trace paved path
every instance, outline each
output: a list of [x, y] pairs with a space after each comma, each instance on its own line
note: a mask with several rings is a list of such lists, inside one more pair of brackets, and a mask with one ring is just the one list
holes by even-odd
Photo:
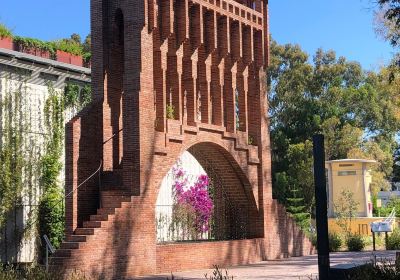
[[[266, 261], [259, 263], [250, 265], [238, 266], [228, 268], [228, 272], [230, 276], [234, 276], [234, 279], [247, 280], [251, 280], [270, 279], [274, 280], [278, 279], [297, 280], [306, 280], [315, 279], [318, 271], [317, 262], [317, 255], [311, 255], [313, 256], [298, 257], [287, 259], [271, 261]], [[366, 252], [348, 252], [332, 253], [330, 256], [331, 262], [331, 266], [334, 265], [344, 263], [361, 263], [370, 261], [375, 254], [378, 259], [395, 259], [395, 251], [381, 251], [373, 253], [369, 251]], [[175, 280], [205, 280], [204, 274], [210, 275], [213, 270], [197, 270], [193, 271], [174, 273]], [[137, 278], [143, 280], [166, 280], [168, 276], [171, 280], [171, 275], [166, 274], [164, 275], [152, 276]]]

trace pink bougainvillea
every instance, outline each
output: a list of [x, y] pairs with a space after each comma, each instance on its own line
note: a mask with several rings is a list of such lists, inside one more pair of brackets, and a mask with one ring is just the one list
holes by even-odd
[[188, 208], [188, 211], [194, 213], [194, 224], [193, 226], [197, 232], [203, 233], [209, 231], [210, 218], [211, 220], [214, 205], [208, 191], [209, 183], [209, 179], [207, 175], [199, 175], [193, 185], [190, 185], [188, 178], [184, 169], [178, 165], [173, 169], [174, 175], [174, 186], [173, 184], [175, 201], [178, 205]]

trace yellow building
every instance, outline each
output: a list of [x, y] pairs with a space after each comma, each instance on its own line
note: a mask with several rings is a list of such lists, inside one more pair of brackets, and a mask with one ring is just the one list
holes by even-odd
[[344, 159], [340, 160], [326, 161], [328, 197], [328, 217], [332, 218], [335, 217], [334, 204], [337, 203], [341, 196], [341, 193], [345, 190], [349, 190], [354, 193], [354, 199], [358, 204], [357, 217], [372, 217], [372, 202], [370, 185], [372, 180], [371, 171], [371, 166], [377, 162], [373, 160], [357, 159]]

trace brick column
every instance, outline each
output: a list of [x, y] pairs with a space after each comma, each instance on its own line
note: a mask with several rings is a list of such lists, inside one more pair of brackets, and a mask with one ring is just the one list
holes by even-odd
[[80, 127], [80, 119], [70, 121], [66, 126], [65, 155], [66, 159], [65, 166], [65, 195], [71, 194], [65, 198], [65, 234], [73, 234], [78, 224], [78, 198], [77, 191], [73, 191], [78, 187], [78, 169], [79, 147], [80, 136], [81, 134]]

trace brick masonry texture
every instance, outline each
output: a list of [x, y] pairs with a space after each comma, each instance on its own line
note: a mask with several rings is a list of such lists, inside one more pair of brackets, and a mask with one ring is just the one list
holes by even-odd
[[[97, 277], [118, 279], [163, 272], [209, 267], [215, 264], [226, 266], [313, 253], [314, 249], [308, 240], [286, 213], [285, 209], [272, 198], [270, 147], [265, 80], [265, 69], [268, 62], [268, 18], [267, 1], [197, 0], [91, 0], [93, 102], [66, 126], [66, 192], [73, 190], [102, 164], [101, 177], [96, 176], [66, 199], [66, 239], [51, 259], [53, 268], [69, 270], [78, 269]], [[156, 243], [155, 204], [162, 179], [179, 157], [186, 150], [193, 154], [201, 164], [211, 164], [224, 185], [230, 200], [249, 213], [244, 240], [160, 244]], [[174, 107], [173, 118], [167, 118], [166, 105]]]

